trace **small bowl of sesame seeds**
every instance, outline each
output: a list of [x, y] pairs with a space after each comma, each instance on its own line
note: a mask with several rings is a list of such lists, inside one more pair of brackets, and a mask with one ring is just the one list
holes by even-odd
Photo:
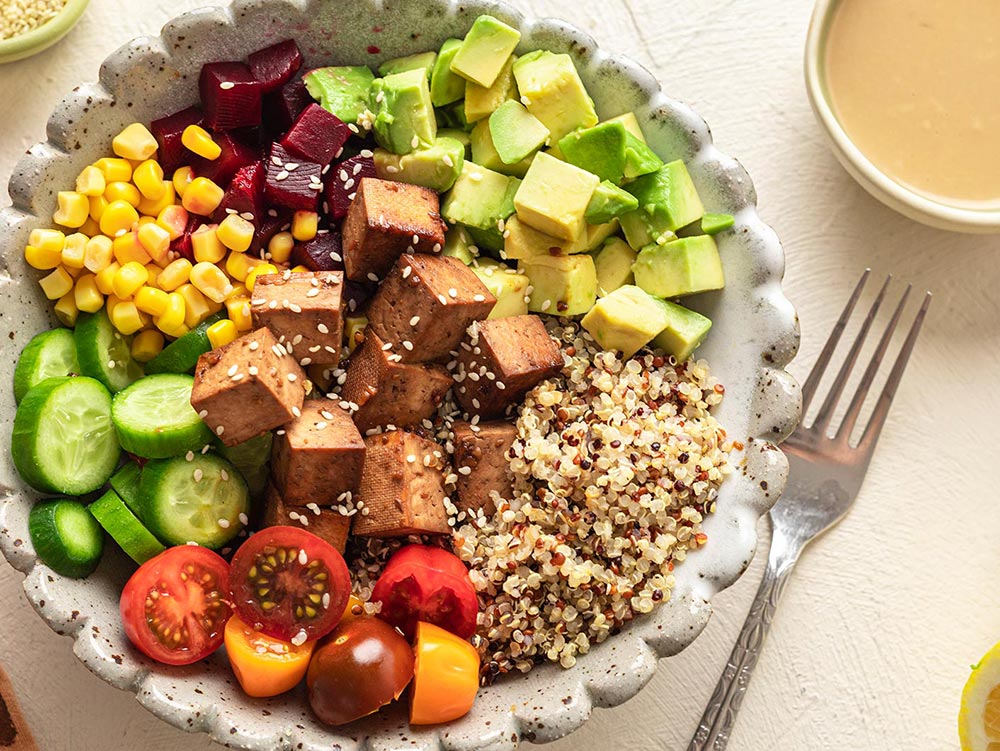
[[19, 60], [41, 52], [60, 41], [77, 24], [90, 0], [7, 0], [0, 11], [0, 64]]

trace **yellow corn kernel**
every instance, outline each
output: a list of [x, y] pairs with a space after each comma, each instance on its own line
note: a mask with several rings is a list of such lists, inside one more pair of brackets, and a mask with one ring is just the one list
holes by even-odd
[[238, 331], [235, 324], [232, 320], [224, 319], [216, 322], [207, 328], [206, 333], [209, 342], [213, 348], [217, 348], [222, 347], [234, 341], [238, 338]]
[[78, 268], [71, 267], [63, 265], [63, 267], [70, 275], [74, 280], [82, 274], [86, 272], [84, 270], [82, 267]]
[[49, 249], [39, 246], [29, 244], [25, 247], [24, 256], [27, 263], [35, 269], [44, 270], [56, 269], [62, 261], [62, 254], [61, 250]]
[[182, 235], [188, 223], [189, 217], [188, 212], [183, 206], [171, 205], [162, 209], [157, 218], [156, 223], [168, 231], [171, 240], [176, 239]]
[[117, 305], [125, 301], [119, 298], [112, 293], [107, 295], [106, 300], [106, 309], [109, 316]]
[[134, 293], [134, 301], [137, 308], [141, 311], [157, 317], [162, 316], [167, 310], [169, 299], [169, 293], [163, 291], [150, 286], [144, 286]]
[[99, 196], [104, 193], [106, 186], [106, 181], [103, 173], [100, 169], [93, 165], [89, 165], [83, 169], [76, 179], [76, 191], [87, 196]]
[[211, 314], [211, 310], [208, 299], [191, 283], [180, 286], [176, 292], [183, 297], [185, 304], [185, 313], [184, 324], [190, 328], [192, 328], [197, 325]]
[[155, 223], [157, 219], [153, 216], [141, 215], [136, 225], [136, 229], [140, 228], [146, 224]]
[[263, 263], [252, 268], [244, 281], [245, 286], [249, 292], [253, 292], [257, 277], [262, 275], [277, 274], [278, 270], [275, 265], [268, 263]]
[[192, 269], [190, 275], [190, 282], [203, 294], [213, 302], [220, 303], [224, 301], [232, 289], [232, 285], [224, 272], [216, 264], [209, 262], [198, 262]]
[[104, 235], [98, 234], [87, 241], [84, 253], [84, 267], [95, 274], [107, 268], [113, 259], [113, 243], [111, 239]]
[[148, 362], [161, 352], [164, 346], [165, 342], [163, 334], [159, 331], [155, 329], [147, 329], [137, 334], [132, 343], [131, 352], [133, 358], [138, 361], [143, 363]]
[[53, 221], [58, 224], [73, 228], [80, 228], [86, 221], [89, 214], [89, 201], [87, 196], [74, 191], [59, 191], [57, 195], [58, 208], [53, 215]]
[[137, 187], [129, 182], [116, 181], [108, 183], [104, 195], [105, 199], [110, 203], [116, 201], [124, 201], [133, 207], [138, 208], [142, 195]]
[[131, 261], [123, 264], [112, 280], [112, 291], [118, 297], [124, 299], [129, 298], [134, 294], [144, 285], [148, 278], [148, 273], [145, 266], [135, 261]]
[[143, 319], [134, 302], [130, 301], [122, 301], [109, 309], [109, 317], [112, 323], [118, 331], [125, 335], [132, 334], [139, 330], [143, 327], [144, 323]]
[[159, 198], [155, 200], [145, 197], [139, 203], [138, 209], [141, 214], [153, 217], [156, 217], [167, 207], [175, 204], [176, 194], [173, 183], [168, 180], [162, 180], [161, 184], [163, 188], [163, 192]]
[[101, 232], [99, 223], [109, 203], [107, 199], [103, 195], [89, 197], [89, 214], [91, 220], [98, 223], [98, 232]]
[[309, 268], [305, 266], [300, 264], [293, 267], [289, 270], [293, 273], [306, 273], [311, 272]]
[[212, 138], [210, 134], [200, 126], [192, 124], [186, 127], [182, 134], [181, 140], [183, 145], [188, 149], [196, 154], [209, 160], [215, 160], [221, 155], [222, 149]]
[[136, 234], [139, 242], [154, 261], [159, 264], [167, 264], [171, 239], [168, 231], [154, 221], [140, 225]]
[[88, 237], [93, 237], [101, 234], [98, 222], [89, 216], [87, 220], [79, 229], [80, 232]]
[[230, 252], [226, 260], [225, 269], [227, 274], [234, 279], [240, 282], [244, 282], [248, 274], [252, 268], [265, 262], [260, 259], [244, 253]]
[[53, 300], [57, 300], [65, 295], [73, 289], [74, 282], [73, 278], [64, 267], [59, 266], [53, 270], [50, 274], [42, 278], [39, 283], [48, 299]]
[[154, 323], [158, 329], [169, 335], [175, 335], [174, 332], [185, 325], [186, 309], [186, 303], [184, 298], [179, 292], [173, 292], [168, 295], [167, 308], [160, 316], [154, 318]]
[[235, 297], [249, 297], [249, 292], [243, 283], [238, 283], [232, 286], [232, 290], [227, 296], [227, 300], [231, 299]]
[[112, 284], [115, 276], [122, 266], [118, 262], [112, 261], [103, 269], [95, 274], [95, 278], [96, 284], [100, 292], [105, 295], [113, 295], [113, 289]]
[[166, 266], [157, 278], [157, 284], [163, 291], [172, 292], [188, 282], [192, 268], [192, 264], [186, 258], [178, 258]]
[[314, 211], [300, 211], [294, 211], [292, 223], [291, 233], [294, 239], [302, 242], [310, 240], [316, 236], [318, 228], [318, 214]]
[[289, 259], [295, 243], [293, 236], [290, 232], [279, 232], [272, 237], [268, 245], [268, 252], [270, 256], [270, 260], [276, 263], [286, 263]]
[[123, 200], [118, 200], [108, 203], [99, 220], [101, 231], [110, 237], [117, 237], [129, 231], [138, 222], [139, 216], [134, 206]]
[[204, 177], [195, 177], [187, 187], [182, 196], [182, 204], [184, 208], [193, 213], [204, 216], [212, 214], [218, 207], [224, 196], [224, 190], [212, 181]]
[[74, 233], [67, 236], [65, 245], [62, 252], [62, 263], [68, 270], [75, 269], [83, 269], [85, 262], [85, 249], [89, 238], [81, 233]]
[[147, 285], [156, 289], [160, 289], [158, 282], [158, 276], [164, 268], [153, 262], [152, 262], [144, 266], [149, 274], [149, 277], [146, 283]]
[[141, 161], [149, 159], [156, 152], [158, 144], [154, 137], [142, 123], [132, 123], [125, 128], [113, 139], [112, 150], [117, 156], [132, 160], [137, 160]]
[[65, 242], [65, 235], [61, 230], [49, 228], [36, 228], [29, 233], [28, 244], [44, 250], [51, 251], [61, 252]]
[[218, 225], [217, 236], [224, 246], [238, 252], [244, 252], [249, 248], [254, 236], [254, 225], [237, 214], [230, 214]]
[[192, 168], [188, 166], [182, 166], [173, 172], [172, 183], [178, 196], [182, 197], [186, 191], [187, 187], [190, 185], [194, 178], [194, 174]]
[[212, 224], [205, 224], [191, 234], [192, 249], [196, 262], [218, 263], [225, 258], [227, 250], [218, 237], [216, 230], [218, 225]]
[[71, 327], [75, 326], [78, 316], [79, 311], [76, 305], [74, 294], [70, 291], [60, 298], [54, 306], [54, 312], [57, 318], [64, 326]]
[[144, 266], [150, 262], [151, 258], [147, 251], [139, 242], [136, 232], [126, 232], [113, 240], [113, 252], [116, 259], [119, 263], [123, 265], [130, 262], [136, 262]]
[[106, 157], [96, 161], [94, 164], [102, 173], [105, 179], [106, 183], [114, 181], [130, 181], [132, 174], [132, 168], [130, 163], [125, 159], [110, 157]]
[[249, 297], [244, 296], [236, 296], [228, 298], [225, 304], [229, 318], [240, 332], [250, 331], [253, 327]]
[[133, 183], [143, 197], [154, 200], [160, 199], [165, 191], [162, 168], [156, 160], [148, 159], [133, 170]]
[[99, 311], [103, 306], [105, 301], [104, 296], [97, 287], [96, 282], [96, 278], [94, 274], [87, 273], [80, 276], [76, 281], [74, 287], [74, 298], [76, 307], [82, 312], [93, 313]]

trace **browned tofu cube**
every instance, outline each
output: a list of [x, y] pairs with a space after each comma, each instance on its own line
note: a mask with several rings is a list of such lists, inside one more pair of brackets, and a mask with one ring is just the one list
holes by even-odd
[[449, 359], [449, 353], [457, 349], [470, 323], [486, 318], [496, 303], [496, 299], [473, 272], [457, 258], [422, 254], [404, 254], [396, 263], [370, 304], [367, 315], [371, 329], [384, 341], [393, 344], [393, 351], [402, 356], [402, 362], [430, 362]]
[[336, 365], [340, 359], [343, 333], [342, 304], [343, 277], [341, 271], [316, 271], [262, 275], [256, 278], [252, 295], [251, 310], [254, 327], [268, 327], [303, 367], [311, 364]]
[[466, 412], [486, 418], [498, 417], [522, 400], [524, 394], [540, 382], [556, 374], [563, 365], [561, 349], [548, 333], [539, 317], [530, 314], [483, 321], [476, 324], [462, 344], [455, 379], [455, 397]]
[[323, 400], [306, 400], [301, 409], [301, 415], [284, 426], [284, 433], [275, 436], [272, 446], [271, 466], [272, 478], [287, 505], [302, 506], [312, 503], [322, 506], [336, 504], [340, 495], [348, 491], [355, 493], [359, 487], [365, 452], [363, 438], [349, 414], [334, 402]]
[[266, 498], [266, 505], [263, 522], [263, 527], [278, 526], [300, 526], [328, 542], [340, 552], [344, 552], [351, 525], [351, 518], [334, 509], [314, 507], [306, 508], [289, 507], [273, 484], [269, 483]]
[[415, 425], [434, 414], [454, 382], [444, 366], [400, 363], [397, 356], [370, 328], [365, 331], [365, 340], [350, 358], [346, 372], [346, 378], [341, 391], [341, 398], [359, 406], [353, 417], [359, 429], [363, 431], [385, 426], [406, 427]]
[[299, 414], [305, 397], [305, 375], [298, 363], [282, 347], [269, 329], [261, 328], [247, 334], [224, 346], [201, 355], [196, 365], [190, 404], [204, 421], [226, 445], [233, 446], [289, 422]]
[[436, 192], [428, 188], [368, 177], [361, 180], [342, 227], [344, 261], [347, 278], [356, 281], [367, 280], [376, 281], [387, 273], [400, 255], [405, 252], [439, 252], [445, 240], [445, 225], [440, 215], [439, 199]]
[[505, 421], [484, 422], [474, 426], [467, 422], [460, 421], [453, 424], [454, 463], [455, 471], [458, 476], [456, 505], [459, 509], [474, 512], [481, 510], [490, 517], [496, 509], [492, 492], [498, 493], [500, 498], [509, 499], [512, 491], [508, 453], [517, 435], [516, 425]]
[[414, 534], [446, 534], [451, 531], [444, 502], [446, 496], [443, 469], [445, 465], [444, 452], [441, 446], [435, 442], [405, 431], [392, 431], [365, 438], [367, 453], [358, 499], [363, 503], [362, 512], [356, 515], [353, 530], [356, 535], [379, 537], [393, 537]]

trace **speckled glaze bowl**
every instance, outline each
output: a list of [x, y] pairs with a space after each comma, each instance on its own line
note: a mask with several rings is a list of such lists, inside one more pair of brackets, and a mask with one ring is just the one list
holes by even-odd
[[[598, 50], [593, 38], [560, 21], [527, 19], [498, 2], [437, 0], [252, 0], [186, 14], [167, 24], [159, 38], [137, 38], [104, 61], [99, 83], [80, 85], [57, 106], [47, 126], [48, 140], [33, 147], [9, 182], [13, 207], [0, 213], [0, 335], [7, 344], [0, 370], [0, 384], [9, 384], [16, 355], [32, 335], [55, 323], [35, 281], [38, 275], [22, 261], [22, 248], [31, 229], [49, 224], [56, 191], [70, 185], [81, 168], [108, 149], [112, 135], [132, 120], [147, 121], [195, 102], [199, 67], [207, 61], [233, 59], [289, 36], [297, 39], [309, 65], [376, 63], [395, 56], [438, 47], [447, 37], [463, 35], [477, 15], [489, 12], [522, 29], [521, 53], [539, 47], [571, 53], [603, 118], [634, 109], [653, 148], [664, 157], [685, 159], [708, 210], [735, 214], [735, 228], [718, 236], [727, 284], [725, 291], [690, 298], [687, 302], [713, 318], [716, 327], [699, 354], [708, 359], [728, 390], [717, 416], [732, 436], [744, 439], [746, 449], [735, 457], [739, 468], [722, 486], [717, 513], [704, 524], [710, 542], [677, 568], [673, 599], [582, 657], [571, 671], [545, 664], [526, 675], [509, 676], [481, 692], [472, 713], [443, 727], [408, 728], [402, 706], [342, 729], [324, 728], [311, 715], [303, 691], [269, 700], [250, 700], [239, 691], [223, 654], [189, 667], [175, 668], [154, 664], [131, 648], [119, 624], [118, 596], [133, 567], [111, 545], [97, 573], [84, 581], [59, 578], [37, 560], [29, 540], [26, 516], [35, 497], [16, 477], [7, 446], [0, 448], [0, 548], [10, 563], [26, 575], [24, 587], [31, 604], [51, 628], [74, 639], [74, 652], [91, 671], [112, 685], [133, 692], [148, 710], [181, 729], [205, 732], [227, 746], [261, 750], [456, 749], [513, 749], [524, 739], [540, 743], [563, 736], [584, 724], [595, 706], [614, 706], [634, 696], [656, 671], [658, 658], [678, 653], [700, 633], [711, 614], [711, 596], [737, 580], [755, 552], [756, 523], [780, 495], [786, 480], [786, 461], [775, 445], [792, 430], [799, 417], [798, 389], [782, 368], [796, 352], [798, 336], [795, 312], [782, 294], [783, 254], [775, 233], [758, 218], [754, 187], [742, 166], [713, 147], [707, 125], [690, 109], [664, 95], [652, 75], [629, 59]], [[1, 434], [9, 437], [14, 411], [6, 385]]]

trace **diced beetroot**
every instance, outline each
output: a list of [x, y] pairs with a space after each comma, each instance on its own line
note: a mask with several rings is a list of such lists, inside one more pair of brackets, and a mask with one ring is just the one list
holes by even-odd
[[186, 127], [193, 124], [201, 125], [204, 118], [203, 113], [196, 107], [190, 107], [154, 121], [150, 125], [150, 129], [158, 143], [157, 158], [167, 177], [179, 167], [189, 164], [195, 155], [182, 145], [182, 134]]
[[260, 156], [256, 148], [231, 133], [222, 132], [213, 134], [213, 140], [223, 149], [221, 154], [216, 160], [209, 160], [202, 157], [195, 157], [191, 164], [195, 175], [206, 177], [222, 187], [226, 187], [238, 170], [259, 160]]
[[364, 309], [367, 305], [369, 300], [374, 296], [379, 287], [378, 283], [367, 281], [363, 281], [359, 282], [350, 280], [345, 280], [342, 296], [347, 313], [351, 314]]
[[327, 164], [341, 153], [351, 133], [346, 124], [337, 117], [319, 105], [314, 103], [305, 108], [282, 140], [281, 145], [295, 155], [323, 165]]
[[264, 210], [264, 202], [263, 189], [265, 168], [262, 161], [257, 161], [240, 168], [232, 178], [221, 203], [213, 216], [213, 221], [220, 222], [232, 211], [241, 214], [248, 213], [253, 215], [255, 223]]
[[187, 225], [183, 233], [178, 237], [171, 241], [170, 246], [170, 251], [190, 261], [194, 261], [193, 250], [191, 240], [191, 234], [205, 221], [200, 217], [192, 213], [189, 217]]
[[323, 188], [321, 176], [323, 167], [316, 163], [304, 160], [291, 154], [279, 143], [273, 143], [266, 163], [265, 194], [266, 199], [277, 206], [298, 210], [315, 210], [319, 194]]
[[205, 121], [210, 128], [220, 130], [250, 126], [255, 126], [261, 124], [263, 86], [254, 77], [247, 65], [237, 62], [206, 63], [202, 68], [199, 83], [199, 89], [203, 107], [205, 111]]
[[373, 159], [370, 151], [366, 150], [360, 154], [330, 168], [326, 178], [324, 211], [332, 218], [339, 220], [345, 218], [361, 177], [377, 177]]
[[252, 74], [262, 85], [264, 94], [273, 91], [287, 82], [301, 67], [303, 60], [301, 53], [294, 40], [289, 39], [248, 55], [248, 65]]
[[313, 271], [327, 271], [342, 270], [344, 267], [341, 234], [336, 230], [332, 230], [322, 234], [317, 234], [315, 238], [306, 242], [297, 243], [293, 249], [290, 260], [293, 265], [303, 265]]
[[265, 96], [264, 101], [264, 123], [274, 134], [281, 134], [288, 130], [302, 111], [314, 101], [308, 92], [303, 79], [295, 79], [287, 83], [279, 89]]
[[288, 209], [268, 209], [261, 217], [255, 220], [255, 233], [248, 252], [259, 256], [261, 251], [266, 250], [271, 239], [286, 226], [291, 222], [292, 214]]

